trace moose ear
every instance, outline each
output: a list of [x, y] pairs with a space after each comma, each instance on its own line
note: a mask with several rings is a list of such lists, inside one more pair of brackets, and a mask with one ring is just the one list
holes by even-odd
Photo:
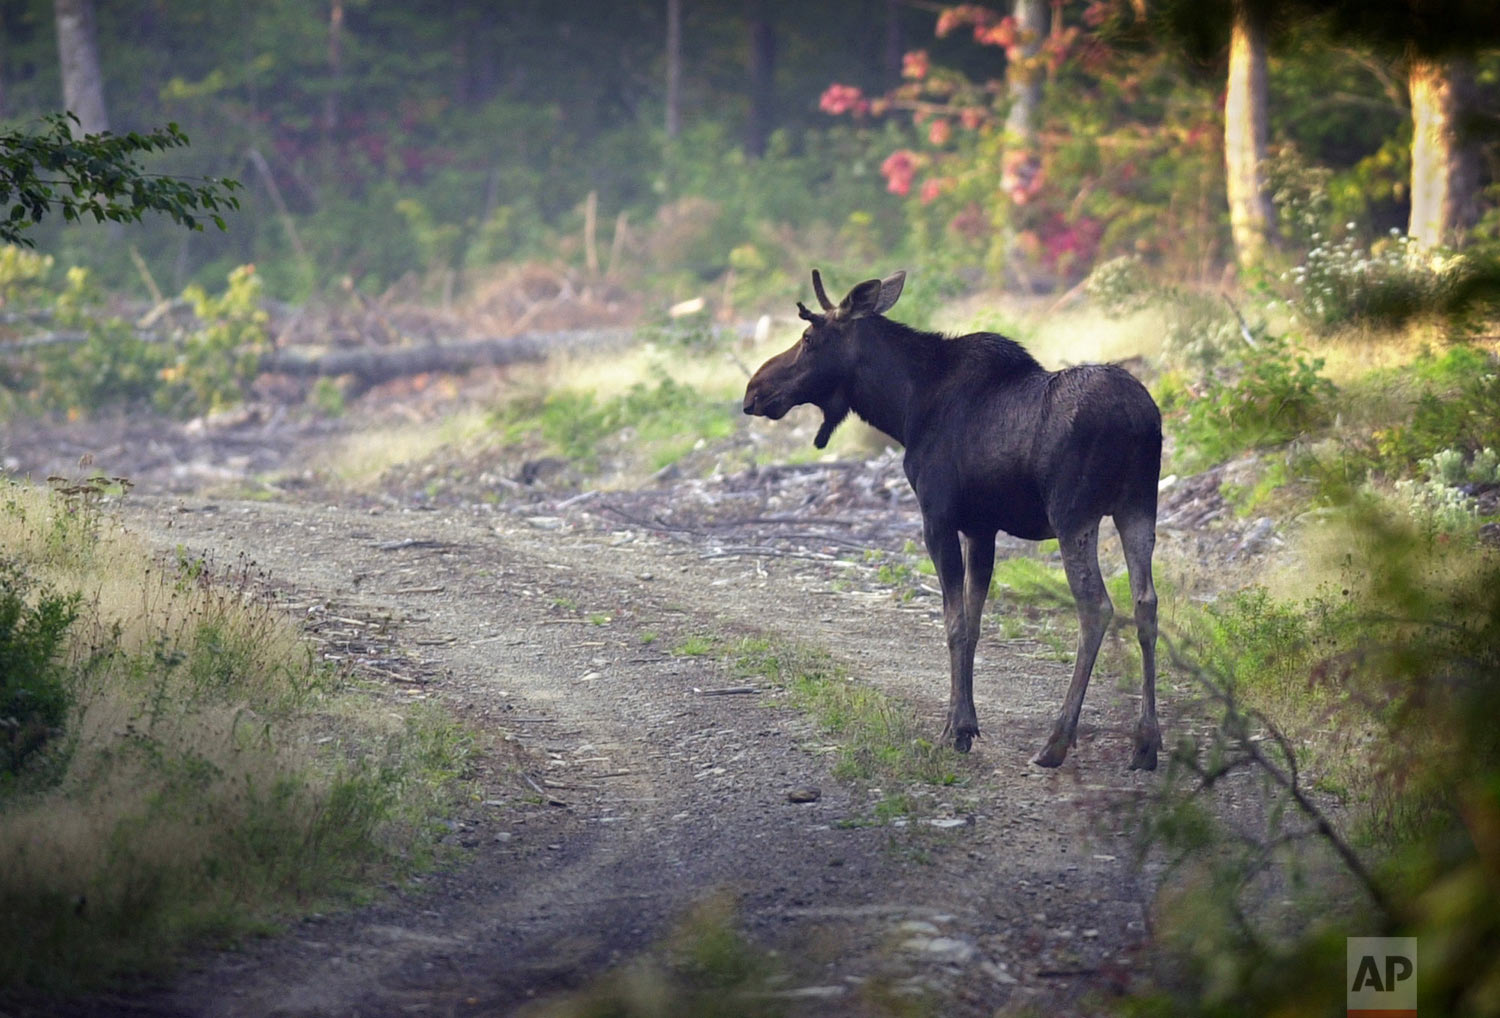
[[878, 315], [886, 313], [895, 305], [903, 290], [906, 274], [905, 270], [901, 270], [882, 281], [879, 300], [873, 313]]
[[878, 314], [883, 285], [879, 279], [872, 279], [861, 283], [854, 287], [845, 298], [838, 309], [841, 317], [851, 319]]

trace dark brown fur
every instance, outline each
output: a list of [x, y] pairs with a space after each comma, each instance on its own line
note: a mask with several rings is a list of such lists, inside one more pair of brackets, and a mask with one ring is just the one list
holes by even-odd
[[1151, 571], [1161, 450], [1161, 414], [1140, 382], [1119, 366], [1090, 364], [1048, 372], [1014, 341], [988, 332], [950, 338], [909, 328], [883, 317], [900, 296], [905, 274], [860, 283], [835, 307], [827, 298], [818, 272], [812, 273], [821, 313], [797, 305], [808, 326], [797, 345], [765, 362], [747, 386], [744, 412], [779, 419], [794, 405], [813, 402], [825, 415], [814, 443], [821, 448], [850, 410], [906, 447], [904, 466], [922, 512], [926, 544], [942, 585], [952, 680], [945, 737], [964, 752], [979, 732], [972, 694], [973, 660], [982, 608], [988, 592], [998, 531], [1033, 540], [1057, 537], [1081, 624], [1073, 678], [1053, 734], [1035, 762], [1056, 767], [1075, 741], [1079, 712], [1102, 638], [1113, 612], [1097, 562], [1097, 534], [1102, 516], [1113, 516], [1125, 551], [1143, 660], [1143, 701], [1132, 767], [1154, 769], [1160, 741], [1155, 708], [1156, 597]]

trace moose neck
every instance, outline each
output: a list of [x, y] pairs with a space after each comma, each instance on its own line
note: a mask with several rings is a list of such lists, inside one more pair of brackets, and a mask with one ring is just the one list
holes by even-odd
[[921, 332], [881, 317], [862, 320], [857, 336], [858, 353], [847, 393], [850, 407], [860, 418], [903, 445], [907, 443], [908, 417], [915, 396], [926, 376], [939, 361], [941, 336]]

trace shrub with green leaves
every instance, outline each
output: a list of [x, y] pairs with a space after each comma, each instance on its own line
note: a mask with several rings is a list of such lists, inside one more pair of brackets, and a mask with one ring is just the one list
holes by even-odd
[[260, 306], [262, 282], [253, 265], [242, 265], [228, 273], [226, 290], [216, 297], [197, 285], [189, 286], [182, 294], [192, 307], [198, 326], [184, 335], [172, 366], [162, 375], [166, 384], [154, 397], [159, 408], [188, 414], [217, 411], [239, 402], [258, 373], [261, 357], [270, 351], [267, 314]]
[[77, 617], [79, 596], [33, 591], [37, 584], [13, 561], [0, 559], [0, 782], [13, 777], [61, 730], [73, 701], [62, 659], [69, 628]]
[[0, 543], [11, 557], [0, 563], [0, 916], [0, 994], [16, 989], [53, 991], [95, 986], [123, 974], [162, 969], [182, 947], [233, 938], [285, 915], [365, 895], [370, 887], [428, 863], [474, 739], [440, 709], [371, 709], [338, 668], [322, 660], [246, 561], [225, 570], [183, 551], [170, 561], [154, 558], [99, 507], [98, 485], [73, 485], [53, 491], [0, 481]]
[[[179, 417], [214, 412], [240, 401], [258, 374], [261, 357], [270, 350], [267, 316], [260, 306], [261, 281], [253, 266], [242, 266], [229, 273], [225, 292], [214, 296], [195, 284], [183, 292], [196, 317], [193, 326], [160, 334], [143, 334], [133, 323], [101, 311], [104, 298], [87, 269], [69, 268], [63, 290], [34, 310], [39, 320], [49, 317], [59, 337], [36, 347], [29, 358], [23, 349], [10, 354], [10, 377], [0, 373], [0, 381], [20, 392], [22, 403], [39, 410], [84, 415], [111, 406], [136, 407], [148, 405]], [[0, 292], [16, 286], [35, 299], [39, 292], [32, 284], [39, 265], [20, 256], [6, 257], [0, 249]], [[66, 333], [82, 334], [78, 341], [66, 341]]]
[[1203, 383], [1202, 392], [1194, 392], [1179, 379], [1164, 384], [1158, 396], [1170, 428], [1176, 432], [1178, 469], [1201, 469], [1247, 450], [1280, 446], [1325, 426], [1333, 420], [1336, 386], [1320, 373], [1324, 360], [1300, 354], [1278, 337], [1262, 336], [1255, 349], [1248, 349], [1232, 374], [1212, 375]]
[[1421, 249], [1407, 236], [1393, 229], [1388, 237], [1366, 248], [1358, 239], [1354, 223], [1348, 223], [1344, 237], [1336, 241], [1314, 232], [1315, 246], [1308, 250], [1302, 262], [1283, 275], [1281, 281], [1287, 288], [1287, 303], [1298, 317], [1316, 329], [1326, 331], [1358, 324], [1391, 329], [1425, 317], [1440, 318], [1461, 331], [1473, 328], [1486, 309], [1495, 307], [1497, 288], [1497, 266], [1478, 254], [1437, 256]]
[[1175, 872], [1161, 881], [1157, 938], [1167, 960], [1150, 991], [1133, 995], [1124, 1011], [1136, 1015], [1211, 1016], [1332, 1013], [1340, 1006], [1345, 936], [1415, 936], [1423, 946], [1422, 1011], [1440, 1015], [1494, 1015], [1500, 998], [1500, 887], [1491, 877], [1500, 846], [1500, 649], [1500, 564], [1493, 555], [1438, 542], [1371, 499], [1350, 506], [1346, 564], [1350, 585], [1336, 594], [1293, 605], [1256, 591], [1216, 606], [1172, 666], [1199, 689], [1215, 721], [1180, 739], [1141, 827]]
[[679, 459], [700, 439], [712, 440], [727, 437], [734, 429], [736, 417], [731, 399], [713, 398], [662, 373], [654, 387], [638, 382], [623, 394], [603, 400], [588, 391], [561, 389], [548, 393], [540, 402], [520, 403], [506, 408], [498, 414], [513, 439], [529, 433], [539, 434], [554, 451], [577, 462], [585, 471], [598, 469], [601, 450], [612, 440], [644, 450], [649, 467], [655, 470]]
[[57, 329], [83, 333], [83, 342], [47, 344], [37, 349], [32, 370], [31, 400], [38, 408], [82, 415], [107, 406], [147, 404], [162, 386], [161, 374], [171, 362], [171, 352], [165, 344], [144, 340], [130, 324], [117, 316], [100, 315], [96, 310], [103, 300], [88, 270], [74, 267], [67, 270], [65, 288], [54, 298], [53, 319]]

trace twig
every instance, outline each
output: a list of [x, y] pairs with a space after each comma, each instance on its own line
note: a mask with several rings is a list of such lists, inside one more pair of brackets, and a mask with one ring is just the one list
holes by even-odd
[[786, 558], [797, 558], [823, 562], [836, 561], [836, 556], [821, 553], [788, 551], [764, 546], [731, 546], [699, 555], [700, 559], [707, 560], [739, 557], [745, 555]]
[[1258, 351], [1259, 347], [1253, 336], [1243, 315], [1235, 304], [1227, 294], [1221, 292], [1221, 297], [1229, 307], [1237, 319], [1242, 337], [1251, 348]]
[[257, 148], [252, 146], [247, 151], [247, 156], [266, 186], [278, 213], [279, 218], [295, 252], [306, 268], [311, 269], [312, 261], [306, 249], [303, 245], [288, 207], [266, 159]]
[[165, 304], [166, 300], [163, 295], [143, 258], [135, 245], [131, 243], [128, 247], [128, 252], [133, 263], [152, 297], [155, 306], [159, 307]]
[[525, 771], [519, 771], [520, 775], [529, 786], [550, 805], [565, 806], [569, 805], [566, 801], [553, 796], [536, 783]]
[[373, 546], [376, 550], [385, 551], [400, 550], [414, 548], [445, 548], [452, 547], [451, 543], [434, 539], [408, 539], [378, 543]]
[[570, 497], [559, 503], [554, 506], [554, 511], [562, 510], [583, 502], [597, 496], [600, 492], [596, 490], [590, 490]]
[[[1312, 822], [1317, 832], [1332, 848], [1379, 909], [1389, 915], [1391, 911], [1391, 900], [1360, 858], [1323, 811], [1303, 791], [1295, 761], [1295, 755], [1289, 742], [1274, 724], [1257, 711], [1248, 715], [1264, 726], [1287, 759], [1286, 769], [1269, 758], [1258, 743], [1249, 738], [1245, 723], [1246, 714], [1240, 711], [1230, 686], [1216, 681], [1201, 667], [1180, 657], [1174, 648], [1169, 647], [1169, 654], [1176, 667], [1196, 677], [1212, 698], [1222, 704], [1227, 722], [1220, 726], [1244, 755], [1241, 759], [1252, 762], [1289, 796], [1298, 809]], [[1217, 768], [1213, 776], [1214, 782], [1227, 773], [1227, 765]], [[1201, 776], [1205, 773], [1192, 762], [1184, 760], [1189, 769]]]

